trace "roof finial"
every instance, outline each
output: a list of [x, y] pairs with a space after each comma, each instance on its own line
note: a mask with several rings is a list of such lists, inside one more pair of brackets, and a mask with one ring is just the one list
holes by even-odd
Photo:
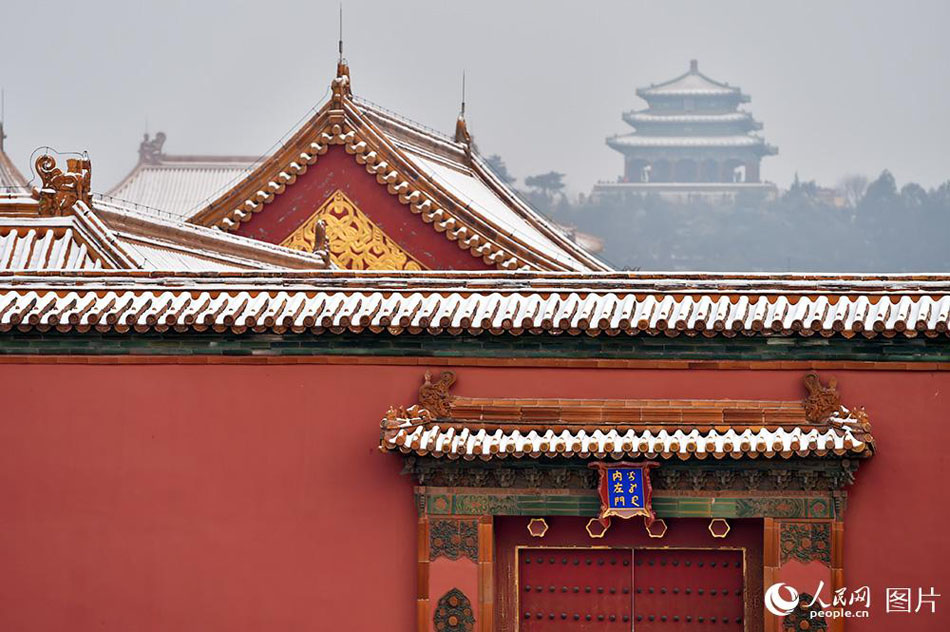
[[64, 216], [72, 211], [73, 205], [80, 201], [91, 207], [90, 181], [91, 177], [91, 162], [84, 151], [80, 158], [67, 158], [67, 168], [65, 173], [57, 167], [55, 158], [49, 154], [42, 154], [35, 160], [35, 170], [41, 179], [42, 187], [33, 189], [33, 197], [39, 201], [38, 211], [41, 216], [50, 217]]
[[698, 60], [696, 59], [691, 59], [690, 62], [690, 72], [695, 73], [699, 72], [698, 71]]
[[163, 157], [163, 146], [166, 139], [166, 133], [159, 131], [154, 138], [150, 140], [149, 133], [145, 133], [139, 148], [139, 158], [141, 164], [160, 164]]
[[342, 108], [342, 99], [346, 96], [352, 96], [352, 92], [350, 84], [350, 72], [346, 61], [343, 56], [343, 9], [341, 1], [339, 12], [338, 62], [336, 76], [331, 83], [332, 94], [331, 101], [333, 103], [332, 108], [338, 110]]
[[463, 68], [462, 77], [462, 95], [460, 112], [456, 124], [455, 137], [455, 141], [466, 145], [466, 151], [470, 153], [472, 140], [470, 133], [468, 132], [465, 117], [465, 72]]

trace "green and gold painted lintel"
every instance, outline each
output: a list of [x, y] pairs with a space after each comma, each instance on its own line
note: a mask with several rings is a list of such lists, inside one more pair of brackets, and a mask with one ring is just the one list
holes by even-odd
[[[515, 515], [538, 516], [597, 516], [600, 509], [600, 500], [594, 490], [552, 490], [538, 491], [509, 489], [493, 491], [482, 489], [467, 491], [457, 488], [425, 488], [422, 508], [428, 515]], [[653, 496], [653, 507], [658, 517], [671, 518], [746, 518], [759, 517], [831, 519], [835, 517], [835, 503], [830, 495], [807, 495], [759, 493], [755, 495], [729, 494], [724, 495], [711, 495], [697, 496], [657, 494]]]

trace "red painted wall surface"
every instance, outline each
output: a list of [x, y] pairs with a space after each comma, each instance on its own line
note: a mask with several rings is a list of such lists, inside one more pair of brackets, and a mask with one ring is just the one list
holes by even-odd
[[[424, 367], [301, 365], [27, 365], [0, 363], [3, 404], [0, 422], [0, 630], [64, 630], [211, 631], [328, 629], [328, 624], [345, 624], [348, 629], [414, 630], [415, 520], [411, 482], [399, 474], [401, 459], [377, 452], [378, 422], [389, 405], [413, 403]], [[945, 595], [950, 584], [946, 494], [950, 373], [859, 371], [826, 371], [837, 378], [844, 403], [867, 407], [878, 442], [878, 455], [860, 471], [848, 505], [845, 566], [847, 586], [871, 585], [873, 613], [869, 620], [848, 622], [848, 630], [946, 630], [950, 597], [938, 599], [937, 615], [885, 615], [885, 587], [934, 587]], [[798, 399], [802, 396], [801, 371], [749, 371], [492, 368], [459, 367], [455, 393], [486, 396]]]
[[375, 175], [370, 174], [339, 146], [332, 146], [319, 160], [272, 202], [238, 229], [237, 234], [279, 244], [315, 213], [318, 209], [336, 190], [340, 190], [385, 233], [424, 266], [430, 269], [486, 270], [495, 268], [461, 249], [412, 212], [387, 190], [387, 186], [378, 183]]

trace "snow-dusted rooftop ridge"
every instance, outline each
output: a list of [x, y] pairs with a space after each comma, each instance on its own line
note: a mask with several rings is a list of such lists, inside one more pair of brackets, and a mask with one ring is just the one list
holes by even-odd
[[[157, 249], [179, 251], [183, 261], [204, 258], [232, 264], [228, 269], [286, 269], [288, 265], [295, 268], [323, 268], [326, 263], [322, 257], [315, 254], [287, 248], [282, 246], [189, 223], [176, 217], [157, 215], [152, 212], [125, 205], [120, 201], [95, 197], [95, 206], [97, 211], [111, 228], [121, 233], [126, 240], [135, 242], [138, 249], [161, 255], [162, 260], [170, 261], [165, 254], [157, 253]], [[196, 269], [187, 265], [179, 269]], [[279, 265], [274, 261], [282, 261], [287, 265]], [[159, 265], [152, 269], [164, 269]]]
[[464, 205], [480, 213], [505, 234], [524, 241], [529, 245], [571, 268], [577, 268], [585, 266], [558, 240], [565, 240], [564, 231], [534, 209], [518, 194], [502, 181], [478, 154], [477, 150], [444, 134], [361, 98], [353, 97], [353, 101], [363, 114], [391, 136], [391, 140], [415, 165], [417, 169], [458, 199]]
[[525, 269], [607, 269], [606, 265], [565, 236], [498, 179], [478, 156], [470, 137], [454, 139], [352, 95], [349, 89], [349, 68], [342, 62], [331, 86], [334, 96], [248, 177], [192, 216], [191, 221], [233, 231], [290, 187], [334, 145], [342, 145], [349, 154], [406, 206], [406, 222], [421, 222], [487, 264], [506, 270]]
[[89, 248], [89, 237], [80, 225], [71, 217], [45, 218], [30, 226], [23, 226], [18, 218], [0, 217], [0, 270], [49, 270], [102, 269], [103, 259]]
[[144, 212], [171, 216], [184, 219], [190, 216], [213, 198], [249, 174], [261, 159], [249, 156], [175, 155], [160, 154], [151, 161], [140, 160], [129, 173], [103, 196], [138, 205]]
[[91, 207], [82, 199], [61, 215], [49, 217], [39, 214], [39, 202], [30, 196], [0, 198], [0, 236], [3, 242], [4, 257], [0, 257], [0, 269], [66, 270], [71, 269], [109, 268], [126, 270], [211, 271], [318, 269], [326, 267], [325, 257], [189, 224], [174, 218], [164, 218], [94, 196]]
[[765, 146], [765, 140], [759, 136], [753, 135], [709, 136], [677, 136], [655, 135], [650, 136], [637, 133], [607, 138], [608, 145], [619, 147], [657, 147], [664, 148], [687, 147], [723, 147], [732, 148]]
[[[20, 190], [25, 190], [27, 186], [27, 182], [20, 172], [4, 151], [0, 148], [0, 191], [11, 190], [15, 191]], [[2, 128], [0, 128], [0, 134], [2, 134]]]
[[227, 290], [256, 292], [282, 289], [294, 291], [372, 291], [387, 292], [401, 290], [405, 292], [518, 295], [540, 294], [617, 295], [622, 297], [632, 294], [671, 295], [675, 301], [687, 294], [720, 297], [761, 296], [772, 300], [783, 296], [794, 302], [811, 295], [830, 304], [844, 296], [867, 297], [875, 303], [885, 297], [894, 302], [906, 297], [930, 297], [936, 300], [950, 299], [950, 274], [892, 274], [693, 272], [587, 272], [583, 273], [526, 271], [413, 271], [286, 270], [233, 272], [210, 276], [198, 273], [178, 272], [161, 277], [134, 271], [104, 271], [97, 273], [44, 274], [25, 272], [9, 275], [0, 274], [0, 281], [24, 286], [93, 288], [130, 287], [145, 289], [184, 287], [213, 291]]
[[723, 82], [716, 81], [699, 71], [697, 60], [691, 60], [690, 69], [685, 73], [671, 80], [658, 84], [653, 84], [648, 87], [638, 88], [636, 92], [640, 96], [647, 99], [654, 97], [722, 96], [732, 96], [743, 97], [740, 89]]
[[697, 114], [678, 111], [667, 113], [645, 110], [647, 111], [628, 111], [623, 114], [624, 120], [634, 123], [733, 123], [753, 121], [751, 113], [744, 111], [736, 111], [717, 113], [707, 113]]
[[770, 294], [746, 290], [732, 294], [691, 292], [627, 293], [619, 287], [599, 293], [569, 291], [566, 287], [554, 293], [511, 288], [498, 281], [480, 288], [458, 281], [454, 292], [444, 287], [437, 292], [416, 284], [417, 277], [381, 276], [371, 279], [330, 272], [306, 276], [261, 272], [248, 276], [230, 272], [141, 272], [135, 275], [80, 270], [69, 272], [0, 272], [0, 326], [45, 325], [52, 318], [61, 319], [81, 303], [83, 315], [75, 325], [114, 323], [155, 325], [140, 319], [149, 307], [181, 303], [181, 309], [165, 314], [165, 326], [253, 328], [257, 331], [330, 333], [355, 332], [472, 335], [488, 333], [547, 337], [559, 335], [675, 337], [680, 336], [722, 337], [751, 336], [770, 337], [947, 338], [950, 319], [950, 294], [817, 294], [813, 292]]
[[486, 429], [458, 424], [420, 424], [418, 420], [406, 419], [400, 427], [385, 432], [380, 445], [385, 449], [452, 459], [497, 459], [547, 456], [553, 458], [590, 457], [687, 459], [707, 457], [738, 459], [753, 456], [773, 457], [847, 455], [863, 456], [869, 453], [868, 444], [858, 438], [850, 426], [844, 425], [839, 429], [798, 427], [794, 428], [725, 430], [661, 429], [653, 431], [629, 429], [620, 424], [615, 428], [567, 430], [557, 431], [543, 428], [519, 430]]

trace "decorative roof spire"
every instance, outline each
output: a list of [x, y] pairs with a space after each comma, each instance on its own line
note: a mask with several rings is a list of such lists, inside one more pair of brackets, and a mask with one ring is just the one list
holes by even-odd
[[152, 140], [146, 131], [144, 135], [143, 140], [140, 144], [139, 151], [140, 163], [145, 164], [160, 164], [163, 154], [163, 146], [166, 139], [166, 133], [159, 131]]
[[698, 60], [696, 59], [691, 59], [690, 62], [690, 72], [693, 73], [698, 73]]
[[460, 112], [456, 123], [455, 136], [455, 141], [466, 145], [466, 151], [470, 153], [471, 149], [472, 139], [471, 135], [467, 129], [465, 117], [465, 73], [463, 69], [462, 78], [462, 95]]
[[352, 97], [352, 92], [350, 82], [350, 73], [348, 64], [343, 55], [343, 18], [342, 3], [340, 4], [339, 23], [338, 58], [336, 76], [331, 83], [332, 96], [331, 97], [332, 108], [337, 110], [342, 109], [342, 99], [345, 97]]

